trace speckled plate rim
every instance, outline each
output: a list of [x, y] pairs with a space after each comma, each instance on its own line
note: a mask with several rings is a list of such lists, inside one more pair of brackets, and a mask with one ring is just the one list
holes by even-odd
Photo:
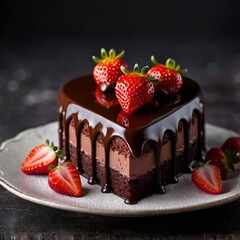
[[[92, 186], [88, 185], [85, 178], [82, 178], [82, 183], [87, 193], [82, 198], [76, 198], [60, 195], [48, 189], [46, 193], [41, 187], [40, 191], [44, 192], [39, 195], [35, 188], [29, 188], [31, 182], [36, 181], [37, 185], [47, 185], [47, 176], [30, 176], [22, 173], [19, 167], [24, 157], [19, 157], [8, 169], [6, 163], [10, 159], [15, 159], [21, 153], [22, 156], [26, 156], [26, 153], [36, 144], [42, 142], [44, 139], [49, 138], [56, 142], [57, 140], [57, 122], [53, 122], [45, 125], [23, 131], [13, 138], [5, 141], [0, 146], [0, 184], [10, 192], [19, 197], [28, 201], [42, 205], [54, 208], [84, 213], [109, 216], [128, 217], [137, 217], [158, 215], [171, 214], [199, 210], [213, 207], [228, 203], [240, 198], [240, 171], [238, 167], [236, 172], [229, 177], [223, 184], [225, 191], [222, 195], [211, 195], [203, 192], [196, 188], [193, 184], [189, 185], [191, 176], [187, 173], [179, 178], [179, 183], [167, 186], [167, 193], [163, 195], [159, 195], [155, 194], [141, 201], [135, 205], [130, 205], [124, 204], [122, 199], [110, 193], [106, 194], [101, 193], [98, 185]], [[227, 137], [234, 136], [239, 136], [236, 132], [209, 124], [206, 124], [206, 141], [209, 146], [217, 146], [223, 142]], [[17, 187], [17, 183], [23, 181], [23, 185]], [[189, 188], [187, 196], [185, 191], [186, 187]], [[25, 149], [18, 148], [24, 145]], [[183, 198], [178, 198], [179, 195]]]

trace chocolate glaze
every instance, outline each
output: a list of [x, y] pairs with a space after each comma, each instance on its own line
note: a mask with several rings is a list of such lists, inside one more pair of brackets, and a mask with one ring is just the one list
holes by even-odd
[[[142, 153], [143, 148], [145, 143], [150, 141], [153, 148], [157, 156], [160, 156], [161, 146], [161, 142], [164, 134], [167, 130], [172, 136], [172, 155], [175, 160], [176, 149], [177, 133], [179, 122], [183, 122], [185, 134], [185, 143], [184, 158], [188, 160], [185, 167], [186, 170], [189, 160], [189, 126], [193, 113], [197, 115], [199, 123], [198, 126], [198, 146], [197, 155], [201, 158], [201, 152], [204, 147], [204, 126], [203, 111], [202, 96], [200, 88], [198, 84], [189, 78], [183, 78], [183, 86], [178, 93], [167, 96], [162, 95], [154, 99], [154, 101], [148, 104], [137, 112], [129, 116], [131, 123], [129, 126], [120, 125], [117, 120], [121, 109], [120, 105], [114, 105], [109, 108], [100, 105], [96, 99], [94, 93], [97, 86], [92, 76], [82, 76], [66, 83], [61, 89], [58, 102], [59, 114], [59, 130], [60, 148], [64, 147], [63, 151], [69, 159], [68, 138], [68, 126], [73, 118], [76, 131], [77, 141], [77, 161], [81, 161], [79, 154], [81, 147], [79, 143], [80, 141], [81, 129], [84, 123], [87, 123], [89, 127], [89, 132], [92, 144], [92, 175], [89, 179], [89, 183], [95, 183], [96, 175], [95, 144], [98, 134], [102, 133], [102, 138], [105, 149], [105, 166], [106, 182], [101, 191], [106, 192], [111, 191], [109, 159], [109, 150], [112, 139], [116, 136], [120, 137], [126, 142], [133, 157], [139, 157]], [[159, 193], [165, 192], [161, 178], [161, 167], [160, 160], [157, 158], [157, 187], [156, 192]], [[173, 160], [173, 173], [171, 177], [171, 182], [176, 182], [176, 165]], [[131, 199], [126, 199], [126, 202], [131, 202]], [[65, 141], [63, 145], [62, 142], [63, 137]]]

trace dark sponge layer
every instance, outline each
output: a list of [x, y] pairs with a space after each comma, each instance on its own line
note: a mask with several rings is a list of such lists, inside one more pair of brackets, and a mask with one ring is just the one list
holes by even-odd
[[[148, 172], [137, 177], [130, 178], [122, 174], [118, 171], [110, 167], [110, 181], [111, 185], [110, 188], [113, 193], [125, 199], [125, 202], [131, 204], [137, 203], [140, 200], [156, 192], [156, 181], [157, 179], [156, 168], [149, 171]], [[91, 156], [86, 154], [82, 151], [80, 153], [80, 161], [77, 166], [76, 151], [76, 147], [69, 142], [69, 148], [70, 152], [71, 160], [79, 169], [82, 175], [88, 179], [90, 179], [92, 175], [92, 170], [96, 171], [96, 179], [91, 183], [97, 183], [103, 187], [106, 182], [106, 171], [105, 166], [100, 163], [96, 160], [96, 166], [92, 167]], [[163, 186], [173, 182], [172, 168], [171, 164], [171, 160], [165, 162], [162, 166], [161, 175]], [[177, 158], [177, 162], [179, 161], [179, 165], [175, 166], [179, 169], [178, 174], [183, 173], [179, 170], [183, 167], [183, 156], [181, 153]], [[195, 152], [196, 146], [196, 142], [190, 145], [190, 152]]]

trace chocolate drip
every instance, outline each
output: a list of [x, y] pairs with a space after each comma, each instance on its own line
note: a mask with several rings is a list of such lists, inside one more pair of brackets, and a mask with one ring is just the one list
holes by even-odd
[[190, 158], [189, 151], [189, 123], [187, 121], [183, 120], [184, 126], [184, 160], [185, 160], [184, 162], [183, 173], [188, 173], [189, 171]]
[[106, 181], [104, 185], [101, 190], [103, 193], [107, 193], [111, 191], [111, 187], [110, 172], [109, 157], [110, 145], [110, 141], [106, 144], [105, 151], [105, 179]]
[[58, 127], [59, 142], [59, 149], [63, 149], [62, 138], [63, 140], [63, 129], [62, 124], [63, 126], [63, 119], [62, 108], [61, 106], [58, 112], [58, 123], [59, 129]]
[[76, 144], [77, 142], [76, 147], [76, 152], [77, 160], [78, 170], [80, 173], [81, 175], [83, 172], [81, 161], [80, 151], [81, 147], [80, 145], [81, 133], [82, 125], [75, 122], [76, 138], [77, 139]]
[[91, 147], [92, 145], [91, 150], [92, 150], [91, 155], [91, 167], [92, 165], [91, 171], [91, 175], [88, 181], [89, 184], [95, 184], [97, 182], [96, 175], [96, 143], [95, 145], [97, 137], [98, 136], [92, 136], [91, 138], [90, 136], [91, 142]]
[[159, 194], [163, 194], [167, 192], [166, 191], [165, 187], [162, 182], [161, 169], [162, 171], [161, 166], [161, 159], [160, 157], [161, 147], [158, 146], [156, 142], [152, 141], [151, 140], [151, 145], [154, 152], [155, 152], [156, 158], [156, 186], [155, 193]]

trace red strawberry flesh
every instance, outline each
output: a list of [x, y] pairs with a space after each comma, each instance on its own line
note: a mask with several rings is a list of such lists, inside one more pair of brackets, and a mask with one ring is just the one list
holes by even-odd
[[202, 165], [204, 166], [194, 169], [192, 176], [192, 179], [195, 185], [202, 190], [208, 193], [213, 194], [219, 194], [222, 190], [222, 183], [220, 171], [218, 167], [214, 165]]
[[28, 174], [46, 174], [50, 171], [48, 169], [50, 165], [56, 165], [57, 163], [57, 158], [56, 154], [51, 148], [51, 147], [45, 144], [40, 144], [42, 145], [39, 145], [30, 151], [21, 166], [22, 171]]
[[82, 187], [80, 177], [78, 171], [73, 164], [69, 162], [66, 162], [50, 170], [48, 177], [48, 183], [51, 188], [58, 193], [66, 195], [78, 197], [81, 196], [82, 192]]

